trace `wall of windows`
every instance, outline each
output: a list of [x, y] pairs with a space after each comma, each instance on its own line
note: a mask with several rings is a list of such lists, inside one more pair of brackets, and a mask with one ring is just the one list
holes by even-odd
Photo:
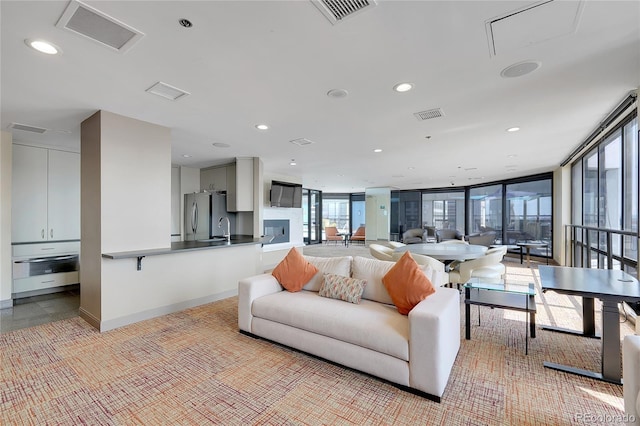
[[498, 243], [513, 245], [519, 242], [540, 241], [547, 243], [549, 247], [549, 251], [545, 248], [531, 251], [535, 254], [552, 257], [552, 210], [553, 184], [551, 175], [546, 174], [508, 181], [502, 183], [470, 188], [469, 193], [469, 234], [491, 231], [495, 231]]
[[464, 190], [455, 190], [457, 191], [439, 192], [424, 192], [422, 195], [422, 223], [424, 227], [434, 227], [437, 229], [455, 229], [463, 233], [465, 232], [465, 194]]
[[322, 225], [323, 231], [326, 226], [336, 226], [339, 232], [349, 232], [350, 221], [349, 206], [349, 194], [331, 194], [323, 193], [322, 198]]
[[627, 272], [636, 273], [632, 264], [637, 264], [638, 257], [637, 248], [637, 237], [622, 235], [616, 235], [609, 241], [606, 233], [599, 230], [603, 229], [638, 232], [638, 189], [639, 171], [638, 128], [637, 112], [634, 111], [579, 159], [572, 164], [572, 216], [573, 224], [598, 228], [598, 230], [591, 230], [576, 234], [576, 241], [584, 243], [589, 242], [589, 250], [575, 251], [574, 256], [587, 256], [592, 266], [607, 267], [605, 260], [607, 250], [613, 254], [613, 267], [618, 268], [622, 265]]
[[502, 209], [503, 205], [502, 201], [503, 191], [502, 184], [471, 188], [469, 192], [470, 206], [470, 226], [469, 233], [476, 233], [488, 231], [495, 231], [498, 236], [502, 235], [503, 224]]
[[551, 244], [552, 214], [552, 186], [550, 178], [533, 181], [510, 184], [506, 185], [506, 238], [507, 244], [514, 244], [521, 241], [541, 241]]
[[320, 202], [321, 198], [321, 191], [303, 188], [302, 197], [303, 225], [303, 239], [306, 244], [314, 244], [321, 243], [323, 236], [320, 217], [321, 215], [321, 206]]
[[351, 232], [355, 232], [360, 226], [365, 226], [365, 194], [351, 194]]
[[[552, 238], [552, 177], [549, 173], [480, 186], [450, 189], [440, 189], [416, 191], [391, 191], [390, 224], [390, 240], [398, 240], [407, 229], [433, 227], [437, 229], [455, 229], [466, 235], [488, 231], [496, 231], [496, 243], [513, 244], [520, 242], [538, 240], [549, 243], [549, 249], [539, 250], [533, 254], [552, 256], [551, 244]], [[352, 232], [361, 226], [365, 226], [365, 194], [326, 194], [320, 193], [315, 199], [321, 199], [322, 225], [322, 239], [324, 240], [324, 226], [336, 226], [340, 232]], [[305, 222], [305, 226], [313, 227]]]

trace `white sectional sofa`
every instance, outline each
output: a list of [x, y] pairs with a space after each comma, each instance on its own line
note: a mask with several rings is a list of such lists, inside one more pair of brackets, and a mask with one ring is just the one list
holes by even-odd
[[[241, 332], [273, 341], [392, 382], [400, 387], [439, 402], [447, 384], [451, 369], [460, 346], [460, 296], [457, 290], [441, 287], [440, 275], [433, 274], [436, 291], [413, 308], [408, 315], [401, 315], [394, 305], [381, 280], [394, 263], [360, 257], [321, 258], [304, 256], [320, 270], [299, 292], [287, 292], [270, 273], [242, 279], [239, 283], [238, 321]], [[361, 302], [357, 304], [319, 296], [323, 272], [367, 280]], [[427, 266], [425, 273], [428, 277], [433, 273]]]
[[623, 344], [623, 392], [625, 413], [627, 417], [625, 420], [631, 425], [640, 425], [640, 336], [636, 335], [628, 335], [624, 337]]

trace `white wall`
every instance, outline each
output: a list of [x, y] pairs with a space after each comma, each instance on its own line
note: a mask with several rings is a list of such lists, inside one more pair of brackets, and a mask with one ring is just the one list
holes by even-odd
[[391, 192], [391, 188], [367, 188], [365, 191], [366, 241], [385, 240], [390, 240], [390, 218]]
[[0, 308], [12, 307], [11, 293], [12, 295], [12, 264], [11, 241], [11, 201], [12, 179], [12, 134], [2, 131], [0, 133]]
[[565, 232], [564, 225], [571, 223], [571, 165], [557, 168], [553, 173], [553, 233], [553, 256], [555, 261], [561, 265], [565, 265], [566, 247]]
[[101, 171], [102, 247], [103, 253], [170, 247], [171, 202], [171, 134], [168, 128], [103, 111], [101, 115]]

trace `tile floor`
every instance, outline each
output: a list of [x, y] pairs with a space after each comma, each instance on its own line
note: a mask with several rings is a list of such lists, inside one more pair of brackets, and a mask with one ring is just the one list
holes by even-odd
[[45, 295], [16, 299], [12, 308], [0, 309], [0, 333], [4, 333], [15, 330], [78, 316], [78, 312], [80, 303], [80, 293], [79, 289], [74, 289], [63, 292]]

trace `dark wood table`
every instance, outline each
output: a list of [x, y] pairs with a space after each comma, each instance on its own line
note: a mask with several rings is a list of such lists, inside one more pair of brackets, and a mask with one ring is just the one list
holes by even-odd
[[625, 301], [630, 302], [640, 301], [640, 284], [636, 278], [620, 270], [597, 269], [549, 266], [539, 266], [541, 285], [543, 292], [550, 290], [559, 293], [583, 297], [583, 331], [576, 331], [546, 327], [542, 329], [567, 333], [588, 337], [595, 337], [594, 298], [602, 300], [602, 324], [601, 373], [590, 371], [549, 362], [544, 362], [545, 367], [622, 385], [621, 370], [620, 331], [618, 303]]

